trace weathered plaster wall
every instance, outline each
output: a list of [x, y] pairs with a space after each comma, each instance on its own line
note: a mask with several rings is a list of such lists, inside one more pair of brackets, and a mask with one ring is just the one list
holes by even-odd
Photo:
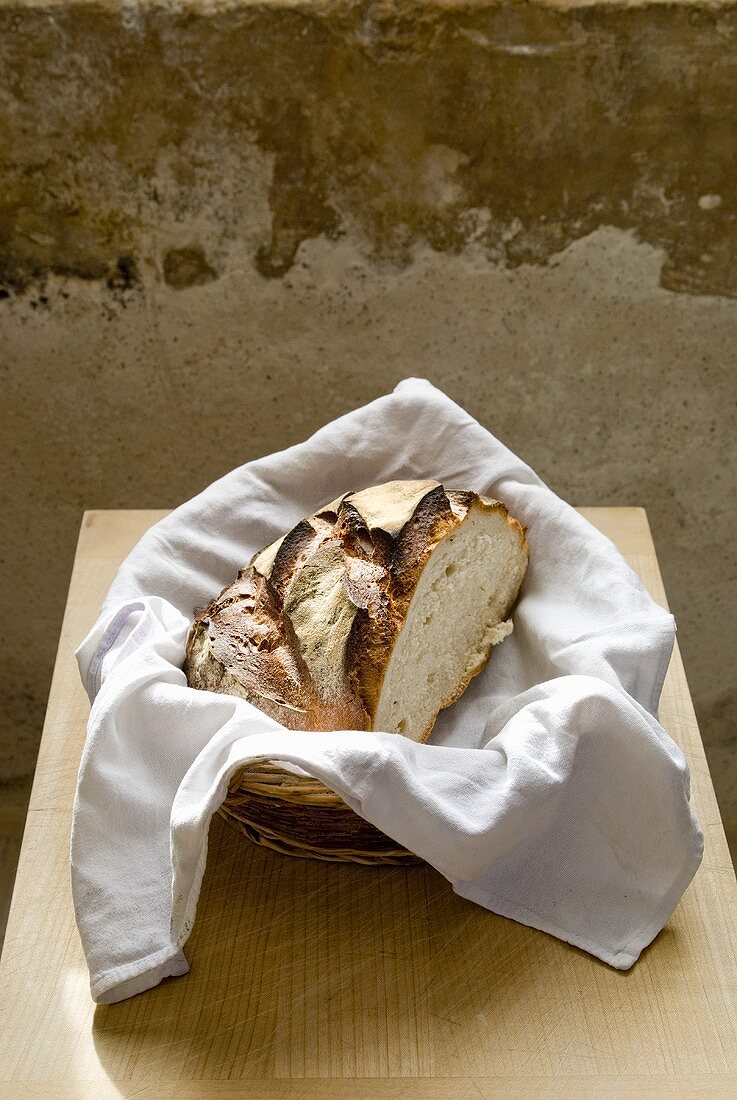
[[445, 252], [457, 252], [471, 238], [502, 263], [540, 262], [602, 223], [637, 229], [642, 239], [666, 249], [663, 285], [701, 293], [736, 294], [734, 181], [737, 170], [734, 99], [737, 82], [737, 12], [731, 6], [594, 4], [569, 10], [513, 2], [457, 4], [340, 0], [323, 3], [73, 3], [31, 7], [6, 1], [0, 12], [0, 56], [3, 110], [0, 119], [0, 251], [4, 283], [12, 291], [47, 270], [127, 287], [151, 273], [176, 285], [216, 277], [235, 263], [253, 264], [265, 277], [280, 277], [291, 267], [301, 240], [358, 231], [375, 257], [403, 264], [418, 238]]
[[725, 815], [737, 834], [737, 768], [734, 763], [737, 632], [734, 541], [737, 536], [737, 7], [717, 5], [365, 4], [25, 4], [0, 6], [0, 367], [4, 410], [2, 562], [7, 623], [0, 663], [4, 677], [0, 776], [20, 775], [32, 768], [81, 509], [174, 505], [238, 462], [300, 439], [330, 417], [383, 392], [408, 373], [423, 374], [440, 385], [529, 460], [557, 491], [576, 503], [643, 503], [649, 510]]

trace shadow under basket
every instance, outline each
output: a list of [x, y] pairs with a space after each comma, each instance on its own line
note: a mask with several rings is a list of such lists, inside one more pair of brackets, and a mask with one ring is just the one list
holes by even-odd
[[257, 844], [285, 854], [305, 858], [357, 863], [394, 865], [422, 862], [419, 858], [360, 817], [334, 792], [316, 779], [293, 774], [266, 760], [247, 765], [233, 775], [226, 799], [219, 811], [223, 818]]

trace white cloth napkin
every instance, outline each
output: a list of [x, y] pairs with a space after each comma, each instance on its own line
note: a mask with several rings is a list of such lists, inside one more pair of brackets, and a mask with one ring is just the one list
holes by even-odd
[[[336, 790], [358, 813], [436, 867], [459, 894], [493, 911], [568, 941], [620, 969], [628, 968], [664, 925], [701, 861], [702, 836], [689, 808], [689, 772], [683, 755], [656, 720], [657, 706], [675, 635], [673, 617], [654, 603], [613, 545], [543, 484], [527, 466], [450, 399], [424, 380], [406, 379], [392, 393], [328, 425], [302, 444], [240, 467], [153, 526], [121, 566], [96, 624], [77, 652], [79, 665], [92, 705], [75, 801], [71, 853], [74, 905], [96, 1002], [119, 1001], [189, 969], [182, 949], [193, 925], [207, 853], [208, 826], [239, 763], [256, 759], [290, 761]], [[396, 478], [430, 478], [500, 498], [527, 527], [532, 559], [514, 618], [515, 628], [460, 700], [442, 715], [427, 746], [384, 732], [303, 733], [286, 730], [244, 701], [188, 688], [181, 667], [192, 612], [229, 583], [254, 552], [339, 493]]]

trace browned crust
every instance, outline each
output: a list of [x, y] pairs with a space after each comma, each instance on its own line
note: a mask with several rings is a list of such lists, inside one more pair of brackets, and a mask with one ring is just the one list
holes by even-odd
[[302, 520], [287, 533], [278, 550], [271, 568], [266, 574], [282, 605], [289, 586], [296, 572], [305, 562], [325, 536], [315, 528], [309, 520]]
[[[380, 526], [381, 511], [374, 500], [363, 510], [375, 520], [371, 527], [349, 492], [292, 528], [279, 545], [270, 567], [261, 573], [251, 565], [195, 619], [188, 641], [185, 672], [191, 686], [223, 691], [235, 691], [291, 729], [371, 729], [388, 663], [424, 567], [440, 542], [464, 521], [472, 507], [500, 511], [517, 534], [528, 559], [529, 555], [524, 528], [510, 516], [505, 505], [464, 490], [445, 490], [441, 483], [395, 483], [418, 494], [406, 522], [391, 534]], [[337, 698], [325, 699], [305, 663], [289, 616], [284, 609], [285, 597], [303, 567], [328, 538], [341, 548], [344, 560], [344, 592], [355, 611], [345, 647], [344, 689]], [[451, 705], [486, 664], [492, 645], [484, 655], [441, 709]], [[420, 740], [426, 740], [434, 726], [435, 716]], [[400, 508], [400, 524], [406, 513]]]
[[184, 671], [191, 686], [217, 691], [236, 686], [241, 694], [271, 716], [286, 725], [294, 724], [296, 729], [314, 705], [313, 688], [289, 619], [283, 613], [279, 598], [267, 579], [249, 566], [196, 618], [189, 636]]
[[300, 647], [289, 617], [269, 580], [250, 566], [195, 618], [188, 640], [184, 669], [190, 686], [206, 690], [236, 693], [288, 728], [314, 730], [321, 729], [368, 728], [368, 717], [352, 699], [329, 703], [321, 698], [301, 654]]

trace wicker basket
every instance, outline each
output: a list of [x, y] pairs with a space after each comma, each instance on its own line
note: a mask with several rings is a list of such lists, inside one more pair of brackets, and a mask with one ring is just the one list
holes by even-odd
[[270, 762], [256, 762], [238, 771], [233, 777], [227, 798], [220, 809], [221, 816], [255, 843], [285, 854], [305, 858], [371, 864], [403, 864], [421, 861], [417, 857], [357, 815], [337, 794], [315, 779], [293, 774]]

